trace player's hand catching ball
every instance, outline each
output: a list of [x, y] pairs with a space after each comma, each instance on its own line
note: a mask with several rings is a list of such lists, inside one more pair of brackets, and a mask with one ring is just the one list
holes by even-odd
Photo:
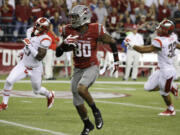
[[79, 36], [77, 35], [74, 36], [70, 35], [64, 40], [64, 43], [70, 46], [71, 47], [72, 45], [75, 49], [76, 48], [78, 47], [77, 42], [78, 44], [77, 39]]

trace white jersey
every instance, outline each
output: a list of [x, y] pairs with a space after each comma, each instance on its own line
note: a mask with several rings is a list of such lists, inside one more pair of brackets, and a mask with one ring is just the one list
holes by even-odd
[[[51, 44], [51, 42], [52, 42], [50, 37], [46, 34], [41, 35], [37, 36], [35, 36], [31, 37], [31, 34], [33, 30], [33, 28], [29, 28], [27, 31], [27, 34], [26, 35], [29, 40], [30, 40], [32, 47], [38, 51], [39, 46], [41, 48], [43, 48], [48, 49]], [[22, 61], [26, 67], [33, 68], [39, 67], [42, 63], [42, 61], [39, 61], [34, 57], [33, 56], [28, 48], [24, 47], [24, 55]]]
[[159, 65], [160, 69], [171, 68], [175, 67], [173, 65], [173, 59], [175, 55], [175, 52], [177, 40], [177, 36], [174, 33], [172, 34], [168, 37], [159, 37], [159, 36], [155, 38], [152, 42], [152, 45], [158, 48], [162, 48], [161, 49], [160, 51], [158, 51], [157, 55], [158, 53], [158, 67]]

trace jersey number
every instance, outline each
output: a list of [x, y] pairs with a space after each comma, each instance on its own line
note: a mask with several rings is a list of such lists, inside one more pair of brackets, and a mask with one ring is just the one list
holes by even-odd
[[173, 42], [175, 43], [170, 43], [172, 44], [168, 45], [169, 52], [168, 57], [174, 57], [175, 56], [176, 42]]
[[78, 43], [78, 47], [75, 52], [75, 55], [78, 57], [91, 57], [91, 45], [89, 44], [84, 43], [86, 44], [84, 44]]

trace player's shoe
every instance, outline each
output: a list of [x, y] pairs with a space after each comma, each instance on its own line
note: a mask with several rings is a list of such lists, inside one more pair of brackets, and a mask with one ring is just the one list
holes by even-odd
[[176, 110], [172, 111], [168, 109], [166, 110], [165, 111], [158, 114], [158, 115], [163, 116], [173, 116], [177, 113], [174, 111]]
[[84, 128], [80, 135], [88, 135], [90, 131], [92, 131], [94, 129], [94, 125], [90, 122], [88, 126], [84, 126]]
[[49, 110], [52, 106], [54, 102], [54, 91], [51, 91], [51, 97], [47, 98], [47, 106]]
[[95, 120], [96, 127], [97, 129], [101, 129], [103, 126], [103, 120], [101, 114], [102, 113], [98, 110], [97, 112], [93, 112], [93, 113]]
[[0, 105], [0, 111], [5, 110], [8, 108], [7, 104], [4, 104], [3, 101]]
[[175, 86], [171, 88], [171, 91], [173, 95], [174, 95], [177, 100], [178, 98], [178, 86], [176, 84]]

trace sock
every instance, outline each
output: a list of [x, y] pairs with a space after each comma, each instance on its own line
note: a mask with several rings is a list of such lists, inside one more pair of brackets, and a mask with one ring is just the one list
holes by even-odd
[[8, 102], [10, 95], [11, 90], [3, 90], [3, 102], [4, 104], [8, 104]]
[[92, 105], [90, 105], [91, 108], [94, 114], [94, 112], [99, 112], [98, 108], [96, 106], [94, 102]]
[[4, 104], [8, 104], [9, 96], [3, 96], [3, 102]]
[[88, 117], [86, 118], [85, 119], [84, 117], [83, 122], [85, 126], [89, 126], [89, 123], [91, 123]]
[[168, 108], [170, 111], [174, 111], [174, 106], [173, 105], [169, 105]]

